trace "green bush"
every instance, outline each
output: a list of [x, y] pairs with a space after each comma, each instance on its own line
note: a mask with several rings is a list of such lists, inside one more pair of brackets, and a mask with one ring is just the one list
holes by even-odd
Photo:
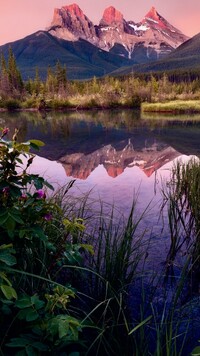
[[13, 110], [19, 109], [21, 106], [21, 105], [20, 101], [16, 99], [10, 98], [11, 99], [4, 100], [3, 103], [3, 107], [4, 107], [8, 110], [12, 111]]
[[[14, 353], [20, 350], [24, 355], [37, 354], [44, 352], [51, 354], [60, 350], [72, 347], [76, 351], [76, 346], [79, 342], [79, 334], [83, 327], [79, 318], [78, 314], [69, 309], [70, 300], [75, 298], [76, 293], [74, 289], [66, 283], [60, 284], [60, 270], [63, 264], [70, 264], [73, 255], [73, 263], [81, 263], [81, 251], [89, 248], [83, 244], [79, 244], [77, 240], [77, 234], [84, 229], [81, 219], [72, 221], [63, 216], [62, 211], [55, 203], [47, 201], [45, 188], [52, 189], [50, 184], [38, 175], [28, 173], [27, 171], [35, 156], [30, 152], [31, 148], [37, 149], [44, 144], [37, 140], [32, 140], [18, 144], [17, 139], [18, 130], [16, 130], [11, 141], [6, 141], [5, 137], [9, 130], [5, 127], [0, 138], [0, 306], [1, 334], [1, 352], [6, 355], [11, 353], [8, 348], [12, 348]], [[50, 228], [52, 233], [47, 235]]]

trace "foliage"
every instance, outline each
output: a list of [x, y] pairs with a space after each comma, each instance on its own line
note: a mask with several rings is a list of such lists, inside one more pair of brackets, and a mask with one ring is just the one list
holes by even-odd
[[[39, 149], [43, 144], [40, 140], [35, 140], [19, 143], [17, 139], [18, 129], [14, 134], [11, 141], [5, 140], [5, 136], [9, 133], [9, 128], [3, 128], [0, 140], [0, 234], [1, 238], [0, 245], [0, 316], [2, 325], [1, 332], [1, 347], [5, 354], [9, 353], [7, 347], [11, 347], [15, 350], [19, 349], [24, 354], [37, 354], [43, 351], [50, 353], [54, 350], [69, 347], [75, 348], [79, 340], [79, 334], [82, 330], [81, 321], [69, 308], [70, 301], [75, 298], [76, 292], [72, 287], [58, 282], [60, 277], [59, 270], [63, 263], [69, 263], [72, 251], [76, 250], [77, 260], [81, 263], [81, 251], [86, 248], [88, 252], [90, 248], [77, 241], [78, 232], [84, 229], [82, 220], [71, 221], [63, 217], [61, 209], [57, 205], [47, 201], [45, 189], [53, 189], [51, 185], [40, 176], [28, 173], [28, 169], [34, 159], [34, 155], [29, 149]], [[51, 224], [51, 236], [47, 233]], [[57, 236], [53, 236], [56, 231]]]

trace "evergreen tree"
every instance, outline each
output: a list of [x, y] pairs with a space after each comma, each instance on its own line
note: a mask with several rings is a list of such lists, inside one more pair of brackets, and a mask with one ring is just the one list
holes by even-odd
[[11, 47], [9, 49], [8, 63], [8, 67], [7, 69], [10, 85], [11, 85], [11, 89], [12, 91], [16, 90], [20, 92], [22, 91], [23, 87], [23, 83], [20, 71], [18, 70], [15, 58]]
[[10, 95], [11, 90], [11, 86], [10, 85], [8, 72], [5, 58], [2, 52], [1, 57], [1, 64], [0, 81], [0, 85], [1, 95]]
[[65, 65], [63, 68], [59, 61], [57, 61], [55, 71], [56, 82], [57, 92], [65, 90], [67, 81], [66, 76], [66, 69]]
[[56, 79], [54, 74], [50, 66], [48, 66], [45, 87], [47, 94], [52, 94], [53, 96], [56, 90]]

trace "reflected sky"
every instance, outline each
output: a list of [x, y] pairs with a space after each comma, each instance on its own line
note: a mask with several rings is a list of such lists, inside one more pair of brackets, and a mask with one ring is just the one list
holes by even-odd
[[168, 225], [163, 230], [163, 220], [159, 219], [162, 199], [161, 190], [165, 181], [170, 180], [170, 170], [177, 158], [186, 161], [193, 156], [200, 157], [200, 117], [180, 117], [173, 119], [169, 117], [159, 119], [159, 117], [141, 117], [138, 112], [128, 111], [124, 112], [114, 111], [113, 112], [57, 113], [59, 114], [49, 113], [44, 117], [37, 113], [19, 113], [15, 114], [1, 113], [0, 118], [1, 126], [8, 126], [10, 130], [10, 138], [15, 127], [19, 127], [19, 140], [24, 141], [30, 139], [39, 139], [46, 143], [40, 152], [35, 152], [36, 156], [31, 167], [31, 172], [41, 174], [57, 188], [64, 186], [75, 178], [75, 183], [68, 193], [78, 198], [91, 190], [90, 197], [94, 200], [99, 201], [99, 199], [108, 204], [114, 204], [120, 213], [128, 216], [133, 201], [137, 196], [137, 216], [141, 215], [148, 206], [148, 210], [142, 220], [142, 229], [147, 229], [153, 237], [154, 245], [153, 257], [162, 249], [164, 256], [169, 246]]

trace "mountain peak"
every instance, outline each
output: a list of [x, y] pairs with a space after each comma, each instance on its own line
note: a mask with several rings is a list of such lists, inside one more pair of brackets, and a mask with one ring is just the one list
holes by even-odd
[[151, 24], [151, 26], [153, 26], [157, 28], [166, 29], [164, 28], [173, 27], [159, 14], [154, 6], [152, 6], [152, 7], [148, 13], [145, 16], [141, 23], [143, 24], [146, 23]]
[[122, 13], [112, 6], [110, 6], [104, 10], [103, 17], [100, 22], [100, 25], [107, 26], [114, 24], [123, 23], [124, 21], [124, 19]]
[[160, 16], [157, 11], [155, 7], [153, 5], [150, 10], [145, 16], [145, 18], [149, 18], [157, 21], [160, 19]]
[[62, 9], [63, 9], [76, 16], [77, 17], [82, 18], [86, 17], [85, 16], [83, 12], [80, 8], [76, 3], [72, 3], [74, 4], [63, 6]]

